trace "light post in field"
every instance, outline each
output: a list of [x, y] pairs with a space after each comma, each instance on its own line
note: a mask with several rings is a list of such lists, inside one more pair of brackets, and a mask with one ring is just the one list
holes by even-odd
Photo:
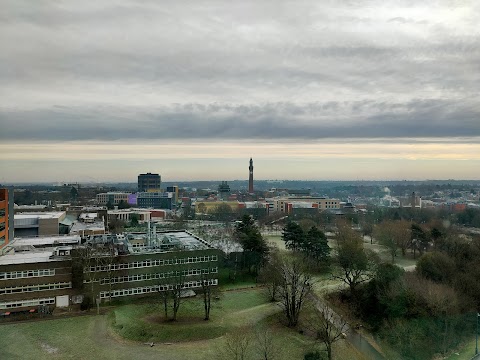
[[477, 355], [479, 354], [478, 349], [478, 343], [479, 329], [479, 325], [480, 313], [477, 313], [476, 322], [476, 340], [475, 355]]

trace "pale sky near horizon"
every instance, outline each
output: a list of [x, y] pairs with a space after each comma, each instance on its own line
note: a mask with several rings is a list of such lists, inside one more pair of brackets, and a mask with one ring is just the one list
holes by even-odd
[[1, 1], [0, 25], [0, 182], [135, 181], [139, 172], [159, 172], [164, 180], [227, 180], [248, 178], [248, 159], [253, 156], [256, 179], [361, 180], [426, 179], [480, 179], [480, 28], [478, 24], [480, 5], [477, 1], [409, 1], [405, 0], [325, 1], [154, 1]]

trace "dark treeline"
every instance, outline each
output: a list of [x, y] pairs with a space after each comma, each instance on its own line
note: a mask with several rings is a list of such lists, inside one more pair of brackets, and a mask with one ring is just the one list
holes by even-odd
[[[373, 234], [384, 239], [391, 235], [394, 249], [404, 243], [406, 249], [418, 250], [419, 255], [415, 271], [406, 272], [401, 268], [389, 263], [383, 263], [373, 257], [370, 262], [370, 267], [364, 265], [363, 282], [347, 291], [332, 295], [333, 301], [340, 300], [372, 332], [389, 343], [405, 359], [431, 359], [436, 353], [443, 356], [474, 334], [476, 314], [480, 309], [480, 269], [477, 262], [480, 257], [480, 237], [460, 234], [455, 229], [439, 219], [430, 219], [429, 224], [420, 224], [398, 220], [386, 220], [375, 227]], [[351, 231], [341, 238], [345, 230], [339, 227], [339, 249], [355, 235]], [[353, 253], [359, 254], [365, 251], [358, 247]], [[355, 259], [351, 251], [346, 259]], [[395, 225], [405, 228], [398, 232]], [[395, 252], [392, 252], [392, 264], [395, 260]], [[352, 264], [351, 268], [359, 268], [359, 264]]]

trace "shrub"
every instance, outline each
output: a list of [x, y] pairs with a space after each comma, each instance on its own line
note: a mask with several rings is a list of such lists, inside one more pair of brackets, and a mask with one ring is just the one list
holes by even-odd
[[84, 296], [83, 300], [80, 306], [80, 309], [83, 310], [88, 310], [93, 307], [93, 302], [90, 296], [86, 295], [87, 296]]
[[311, 351], [313, 352], [309, 352], [304, 355], [304, 360], [322, 360], [326, 359], [326, 355], [323, 353], [318, 352], [320, 351], [314, 351], [316, 352]]

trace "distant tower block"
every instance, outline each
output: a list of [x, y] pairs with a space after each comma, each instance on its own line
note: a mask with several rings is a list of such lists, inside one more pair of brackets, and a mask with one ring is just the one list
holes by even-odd
[[249, 193], [253, 193], [254, 192], [253, 181], [253, 162], [252, 158], [250, 158], [249, 169]]

